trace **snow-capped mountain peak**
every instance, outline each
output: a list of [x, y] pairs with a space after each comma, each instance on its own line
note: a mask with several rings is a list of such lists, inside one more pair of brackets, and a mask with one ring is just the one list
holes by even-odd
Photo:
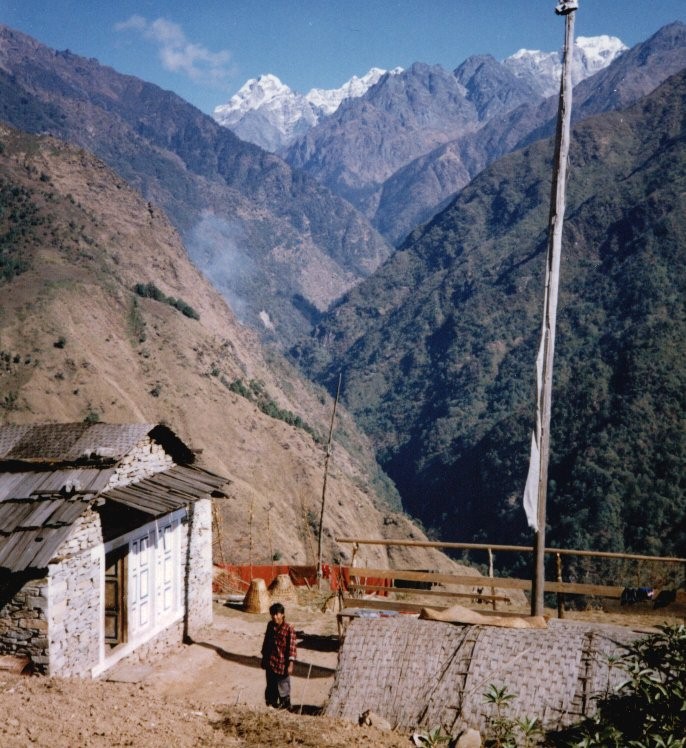
[[580, 60], [586, 74], [581, 79], [588, 77], [609, 64], [620, 54], [629, 48], [618, 38], [606, 35], [602, 35], [594, 37], [586, 37], [580, 36], [575, 39], [575, 59]]
[[219, 119], [218, 115], [222, 117], [237, 121], [239, 114], [271, 104], [275, 99], [291, 97], [293, 93], [289, 87], [281, 82], [279, 78], [272, 74], [264, 74], [255, 79], [249, 79], [231, 98], [227, 104], [217, 106], [214, 111], [215, 119]]
[[[562, 61], [561, 51], [545, 52], [538, 50], [521, 49], [503, 61], [515, 76], [524, 79], [544, 96], [551, 96], [559, 90]], [[594, 37], [585, 37], [581, 36], [576, 38], [573, 53], [572, 78], [574, 85], [609, 65], [616, 57], [628, 48], [616, 37], [604, 35]]]
[[[213, 113], [214, 119], [222, 125], [232, 130], [240, 137], [271, 151], [277, 151], [288, 145], [318, 122], [319, 118], [334, 113], [344, 99], [361, 96], [387, 72], [379, 68], [373, 68], [361, 77], [354, 76], [338, 89], [312, 89], [305, 95], [295, 92], [272, 74], [266, 74], [247, 81], [227, 103], [216, 107]], [[394, 68], [390, 74], [402, 72], [402, 68]]]
[[[314, 88], [309, 91], [306, 97], [310, 102], [321, 109], [327, 115], [336, 111], [342, 101], [348, 98], [355, 98], [364, 95], [369, 88], [376, 84], [387, 71], [374, 67], [361, 77], [354, 76], [338, 89], [324, 89]], [[395, 75], [403, 70], [398, 67], [388, 72]]]

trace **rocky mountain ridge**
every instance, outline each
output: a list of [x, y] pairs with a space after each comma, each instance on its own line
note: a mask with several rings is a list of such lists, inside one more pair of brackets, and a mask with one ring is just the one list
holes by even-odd
[[[284, 155], [288, 163], [307, 172], [361, 210], [379, 231], [396, 245], [414, 227], [432, 216], [487, 164], [516, 147], [526, 134], [534, 133], [550, 119], [549, 110], [556, 107], [556, 97], [544, 97], [560, 68], [559, 54], [519, 53], [502, 64], [489, 55], [470, 57], [452, 73], [435, 66], [414, 65], [388, 82], [383, 78], [360, 99], [351, 99], [293, 143]], [[599, 40], [582, 38], [577, 50], [579, 86], [591, 88], [603, 73], [611, 69], [628, 73], [627, 52], [620, 40], [610, 37]], [[668, 27], [640, 46], [650, 63], [640, 63], [636, 55], [630, 56], [631, 64], [642, 69], [644, 85], [636, 87], [635, 98], [649, 92], [676, 69], [668, 64], [662, 72], [657, 55], [646, 51], [671, 35]], [[671, 33], [676, 58], [681, 40]], [[617, 97], [602, 91], [606, 101], [616, 101]], [[520, 129], [511, 127], [512, 118], [518, 118]]]
[[[398, 243], [415, 227], [431, 218], [491, 162], [515, 150], [554, 133], [557, 109], [557, 96], [542, 99], [522, 88], [511, 88], [491, 57], [469, 61], [455, 72], [464, 79], [465, 73], [473, 78], [467, 85], [477, 106], [488, 108], [481, 127], [441, 146], [402, 167], [383, 183], [372, 223], [391, 241]], [[572, 110], [573, 121], [578, 121], [601, 112], [621, 109], [651, 92], [667, 78], [686, 67], [686, 24], [675, 23], [661, 29], [649, 39], [622, 53], [609, 65], [574, 87]], [[526, 78], [521, 77], [520, 86], [524, 85]]]
[[303, 173], [292, 170], [282, 159], [240, 139], [174, 94], [71, 53], [54, 51], [25, 35], [0, 26], [0, 119], [29, 132], [46, 132], [90, 150], [104, 160], [154, 205], [164, 209], [179, 229], [193, 259], [229, 301], [239, 318], [261, 332], [264, 338], [285, 346], [309, 328], [313, 317], [381, 263], [393, 250], [354, 208]]
[[[306, 94], [299, 93], [286, 86], [275, 74], [265, 74], [245, 82], [227, 103], [216, 106], [213, 113], [214, 119], [243, 139], [275, 153], [281, 152], [296, 139], [318, 124], [322, 118], [334, 113], [345, 99], [362, 97], [387, 72], [379, 68], [373, 68], [360, 78], [354, 76], [338, 89], [313, 88]], [[501, 62], [517, 78], [524, 81], [540, 96], [549, 96], [558, 91], [562, 59], [560, 51], [546, 52], [535, 50], [521, 49]], [[602, 35], [595, 37], [578, 37], [575, 42], [573, 65], [573, 80], [575, 84], [608, 65], [627, 48], [617, 37]], [[396, 67], [389, 74], [400, 74], [404, 68]]]

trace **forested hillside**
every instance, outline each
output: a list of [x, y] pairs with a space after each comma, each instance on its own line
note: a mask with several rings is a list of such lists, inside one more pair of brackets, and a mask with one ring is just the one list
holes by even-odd
[[[534, 364], [540, 327], [553, 143], [544, 140], [497, 162], [475, 179], [443, 213], [412, 235], [379, 272], [350, 293], [328, 315], [309, 344], [293, 352], [310, 373], [331, 388], [342, 370], [344, 400], [374, 439], [382, 465], [397, 482], [406, 507], [449, 540], [531, 541], [520, 504], [527, 471], [535, 385]], [[686, 370], [684, 366], [686, 227], [686, 72], [681, 72], [631, 109], [590, 119], [573, 129], [554, 380], [549, 504], [550, 542], [564, 546], [686, 555]]]

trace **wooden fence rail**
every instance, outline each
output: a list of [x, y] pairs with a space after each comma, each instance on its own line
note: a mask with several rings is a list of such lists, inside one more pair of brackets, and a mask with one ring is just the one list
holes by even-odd
[[[401, 570], [360, 567], [350, 567], [352, 596], [343, 596], [342, 605], [353, 605], [357, 607], [386, 608], [393, 610], [411, 610], [419, 606], [408, 601], [372, 600], [353, 596], [362, 592], [389, 592], [402, 595], [427, 594], [458, 598], [470, 598], [492, 603], [494, 610], [498, 601], [509, 602], [506, 590], [521, 590], [531, 594], [532, 580], [507, 577], [497, 577], [493, 575], [493, 551], [534, 552], [531, 547], [510, 545], [403, 540], [398, 539], [336, 538], [337, 543], [358, 545], [399, 546], [487, 551], [489, 555], [489, 577], [465, 574], [450, 574], [428, 571]], [[554, 548], [546, 548], [545, 552], [557, 556], [557, 581], [544, 581], [544, 592], [558, 595], [558, 616], [563, 617], [563, 595], [574, 595], [621, 599], [625, 586], [562, 581], [561, 556], [576, 556], [677, 564], [683, 565], [686, 572], [686, 559], [678, 557], [652, 556], [638, 554]], [[436, 584], [473, 588], [471, 592], [425, 589]], [[381, 586], [378, 581], [366, 583], [366, 580], [390, 580], [394, 586]], [[410, 586], [397, 584], [398, 581], [409, 582]]]
[[[371, 577], [389, 579], [399, 579], [418, 582], [426, 582], [476, 587], [493, 587], [500, 590], [515, 589], [531, 592], [531, 580], [506, 577], [490, 577], [401, 570], [394, 570], [358, 567], [350, 569], [351, 577], [362, 578]], [[545, 592], [595, 596], [619, 599], [624, 588], [620, 586], [603, 585], [569, 582], [553, 582], [545, 581]], [[474, 593], [470, 596], [478, 596]]]
[[[533, 552], [532, 547], [528, 546], [470, 543], [423, 541], [416, 541], [400, 539], [390, 539], [335, 538], [337, 543], [345, 544], [418, 547], [492, 551]], [[547, 547], [544, 552], [551, 554], [582, 556], [604, 558], [628, 559], [648, 561], [686, 564], [686, 558], [676, 557], [664, 557], [615, 552], [592, 551], [575, 549], [567, 549]]]

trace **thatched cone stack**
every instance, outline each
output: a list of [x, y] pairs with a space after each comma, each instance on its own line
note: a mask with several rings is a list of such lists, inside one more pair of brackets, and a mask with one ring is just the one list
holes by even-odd
[[264, 580], [259, 578], [251, 581], [250, 586], [245, 596], [243, 603], [243, 608], [246, 612], [255, 613], [265, 613], [269, 611], [271, 600]]
[[279, 602], [290, 601], [297, 601], [297, 595], [296, 590], [288, 574], [278, 574], [269, 587], [269, 593], [272, 599]]

